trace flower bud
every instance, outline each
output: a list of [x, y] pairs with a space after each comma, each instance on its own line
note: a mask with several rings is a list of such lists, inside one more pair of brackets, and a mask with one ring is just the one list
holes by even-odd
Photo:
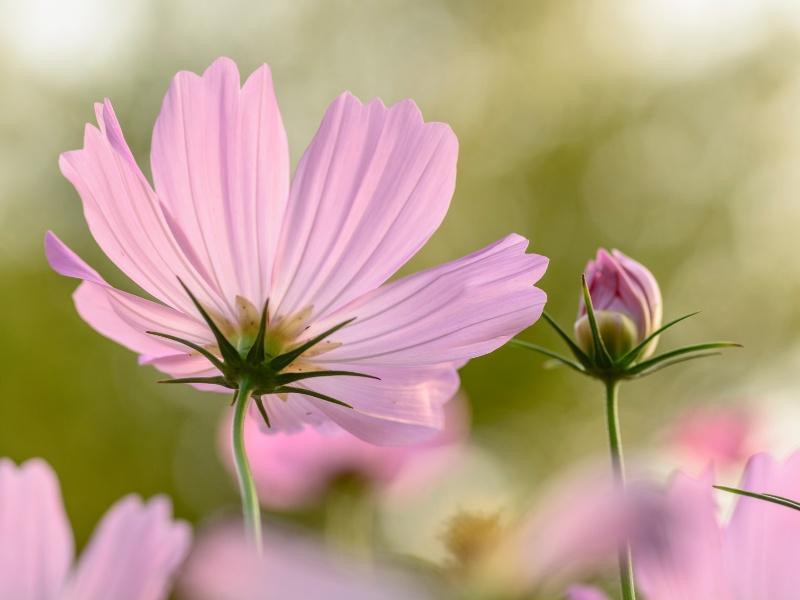
[[[637, 345], [638, 341], [637, 329], [632, 320], [622, 313], [606, 311], [600, 311], [595, 313], [599, 334], [612, 358], [616, 359], [622, 356]], [[591, 357], [595, 358], [594, 342], [588, 316], [584, 315], [578, 319], [575, 325], [575, 336], [579, 347]]]
[[[607, 251], [600, 247], [595, 259], [587, 264], [585, 275], [601, 336], [613, 357], [612, 345], [616, 351], [623, 347], [633, 348], [662, 325], [662, 297], [657, 281], [645, 267], [617, 250]], [[588, 323], [583, 324], [586, 314], [586, 306], [581, 298], [575, 332], [581, 346], [586, 351], [593, 346]], [[652, 354], [657, 343], [657, 337], [648, 346], [639, 357], [644, 358]], [[630, 330], [629, 325], [633, 325], [634, 341], [630, 342]], [[588, 336], [589, 344], [581, 340], [581, 336]], [[614, 319], [609, 315], [620, 315]]]

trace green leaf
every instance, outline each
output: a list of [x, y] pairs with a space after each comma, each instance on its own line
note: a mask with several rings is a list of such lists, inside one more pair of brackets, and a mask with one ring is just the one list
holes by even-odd
[[665, 361], [675, 357], [700, 351], [705, 350], [723, 348], [742, 347], [741, 344], [730, 342], [709, 342], [682, 347], [662, 354], [640, 363], [628, 372], [635, 374], [644, 371]]
[[337, 331], [354, 321], [354, 317], [331, 328], [310, 340], [291, 350], [274, 358], [270, 362], [270, 367], [275, 371], [280, 371], [290, 364], [303, 353], [322, 341]]
[[585, 274], [582, 274], [582, 285], [584, 301], [595, 347], [595, 354], [596, 360], [606, 367], [613, 365], [613, 360], [605, 345], [599, 331], [589, 290]]
[[309, 389], [287, 386], [283, 386], [276, 389], [273, 393], [292, 393], [306, 395], [348, 408], [352, 409], [353, 406], [329, 396]]
[[267, 412], [263, 404], [262, 397], [260, 396], [254, 396], [253, 398], [261, 416], [268, 428], [271, 428], [271, 423]]
[[624, 355], [617, 361], [617, 365], [624, 368], [636, 359], [650, 342], [663, 332], [680, 322], [693, 316], [697, 315], [701, 311], [696, 311], [673, 320], [656, 330], [644, 339], [641, 343]]
[[515, 346], [537, 352], [571, 368], [581, 373], [586, 373], [586, 370], [579, 364], [563, 356], [548, 349], [526, 341], [515, 339], [511, 339], [510, 343]]
[[585, 367], [591, 366], [591, 360], [589, 356], [580, 349], [580, 348], [547, 312], [543, 312], [543, 316], [547, 322], [557, 333], [568, 346], [578, 361]]
[[198, 352], [206, 358], [219, 370], [223, 372], [225, 371], [225, 364], [205, 348], [192, 342], [167, 333], [152, 331], [146, 331], [147, 334], [171, 340], [182, 344]]
[[213, 377], [196, 377], [178, 378], [161, 380], [157, 383], [176, 384], [211, 384], [223, 386], [232, 389], [236, 388], [228, 383], [224, 377], [217, 376]]
[[713, 486], [715, 489], [743, 496], [761, 500], [779, 505], [796, 510], [800, 510], [800, 503], [793, 500], [771, 494], [763, 493], [757, 493], [725, 486]]
[[265, 356], [265, 335], [268, 318], [269, 299], [267, 299], [263, 308], [259, 324], [259, 328], [257, 336], [246, 357], [246, 361], [252, 364], [260, 364], [264, 362]]
[[180, 278], [177, 278], [180, 284], [186, 292], [208, 326], [214, 336], [221, 354], [225, 362], [232, 365], [237, 365], [242, 363], [241, 357], [235, 347], [226, 338], [215, 322]]
[[343, 371], [330, 370], [326, 371], [316, 371], [298, 372], [282, 373], [276, 376], [275, 380], [278, 385], [283, 385], [310, 378], [338, 376], [346, 376], [368, 378], [376, 380], [380, 380], [380, 378], [372, 375], [351, 371]]

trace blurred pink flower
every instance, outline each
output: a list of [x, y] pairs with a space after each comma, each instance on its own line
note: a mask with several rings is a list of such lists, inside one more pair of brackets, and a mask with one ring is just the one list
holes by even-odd
[[604, 469], [591, 466], [560, 477], [541, 495], [521, 528], [519, 556], [522, 560], [522, 576], [526, 587], [557, 586], [586, 574], [604, 570], [615, 560], [618, 548], [631, 530], [631, 506], [626, 493], [618, 489]]
[[[750, 600], [766, 598], [773, 600], [796, 600], [800, 586], [800, 570], [796, 561], [800, 553], [800, 516], [796, 511], [755, 499], [737, 497], [734, 513], [727, 524], [721, 523], [717, 515], [710, 474], [697, 480], [678, 473], [662, 506], [644, 526], [641, 537], [635, 544], [634, 559], [640, 589], [648, 600]], [[764, 454], [754, 456], [745, 468], [741, 488], [759, 492], [767, 492], [791, 498], [800, 498], [800, 452], [781, 463]]]
[[[245, 437], [248, 456], [262, 504], [275, 508], [290, 508], [307, 505], [320, 498], [329, 484], [338, 476], [355, 475], [377, 489], [393, 482], [397, 476], [420, 461], [425, 461], [424, 478], [415, 483], [422, 485], [443, 471], [452, 461], [468, 432], [466, 400], [458, 393], [445, 407], [445, 421], [443, 430], [426, 442], [403, 446], [379, 446], [363, 441], [332, 423], [317, 428], [308, 427], [297, 433], [265, 431], [263, 435], [254, 435], [258, 429], [264, 430], [263, 421], [251, 414], [245, 425]], [[223, 419], [220, 431], [220, 451], [227, 467], [235, 475], [231, 442], [230, 414]]]
[[[617, 250], [610, 253], [603, 248], [599, 248], [595, 260], [587, 262], [585, 276], [594, 309], [598, 314], [599, 325], [614, 326], [626, 332], [629, 326], [635, 337], [631, 341], [632, 346], [642, 341], [662, 325], [662, 297], [657, 281], [647, 268]], [[586, 337], [587, 327], [585, 321], [586, 307], [581, 296], [575, 329], [576, 337], [581, 341]], [[642, 354], [642, 359], [654, 351], [658, 340], [654, 340]]]
[[544, 273], [548, 259], [525, 252], [529, 241], [512, 234], [466, 257], [387, 284], [387, 280], [419, 250], [438, 227], [447, 210], [455, 186], [457, 139], [447, 124], [424, 122], [416, 105], [408, 100], [387, 108], [377, 99], [365, 105], [347, 92], [332, 103], [289, 184], [289, 152], [268, 66], [262, 66], [241, 86], [236, 64], [222, 57], [202, 75], [178, 72], [167, 94], [153, 134], [151, 158], [154, 189], [143, 175], [126, 143], [109, 100], [95, 106], [99, 127], [86, 126], [83, 149], [62, 154], [59, 167], [80, 193], [90, 231], [107, 256], [157, 303], [113, 288], [52, 233], [46, 235], [46, 250], [51, 266], [61, 274], [83, 280], [74, 297], [79, 314], [97, 331], [138, 353], [141, 361], [176, 377], [207, 377], [219, 374], [200, 353], [187, 353], [183, 345], [145, 334], [149, 329], [170, 334], [217, 352], [215, 340], [177, 278], [184, 282], [242, 353], [253, 343], [261, 309], [269, 298], [268, 352], [284, 351], [354, 317], [354, 321], [294, 361], [289, 371], [315, 369], [360, 371], [381, 378], [330, 377], [303, 381], [299, 386], [346, 401], [354, 410], [300, 394], [263, 397], [275, 430], [290, 430], [331, 420], [360, 438], [377, 443], [404, 443], [426, 437], [442, 427], [441, 407], [458, 389], [457, 368], [467, 360], [494, 350], [539, 318], [547, 296], [534, 285]]
[[257, 556], [240, 529], [234, 526], [218, 525], [200, 536], [184, 569], [178, 586], [180, 597], [192, 600], [264, 600], [269, 598], [345, 600], [431, 600], [435, 597], [423, 584], [407, 574], [383, 565], [363, 564], [330, 552], [311, 538], [273, 528], [266, 538], [263, 556]]
[[173, 575], [188, 552], [191, 534], [186, 523], [172, 520], [170, 503], [166, 498], [158, 497], [144, 503], [137, 496], [127, 496], [116, 503], [102, 519], [78, 563], [74, 565], [74, 540], [64, 509], [57, 479], [50, 466], [40, 460], [31, 460], [19, 467], [5, 459], [0, 461], [0, 598], [11, 600], [157, 600], [168, 597]]
[[687, 468], [705, 467], [711, 464], [723, 468], [741, 463], [752, 454], [753, 439], [756, 429], [755, 416], [751, 411], [741, 407], [707, 407], [691, 410], [678, 418], [668, 431], [668, 444], [678, 455]]

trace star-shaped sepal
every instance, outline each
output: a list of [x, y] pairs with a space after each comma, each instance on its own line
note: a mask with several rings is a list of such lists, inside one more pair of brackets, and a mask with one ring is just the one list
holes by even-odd
[[266, 334], [269, 323], [269, 300], [266, 301], [261, 313], [257, 334], [252, 345], [246, 352], [240, 352], [221, 330], [217, 324], [189, 289], [179, 280], [181, 284], [214, 336], [219, 352], [219, 357], [207, 348], [193, 342], [167, 333], [152, 331], [146, 333], [179, 343], [202, 355], [219, 371], [221, 375], [206, 377], [189, 377], [164, 380], [160, 383], [181, 384], [208, 384], [224, 387], [235, 391], [232, 404], [236, 403], [243, 391], [252, 396], [261, 415], [268, 427], [271, 423], [261, 396], [269, 394], [301, 394], [352, 409], [350, 404], [313, 390], [293, 384], [307, 379], [338, 376], [359, 377], [374, 379], [380, 378], [367, 374], [351, 371], [331, 370], [285, 371], [289, 366], [309, 350], [352, 322], [354, 318], [347, 320], [300, 344], [281, 354], [273, 355], [266, 351]]

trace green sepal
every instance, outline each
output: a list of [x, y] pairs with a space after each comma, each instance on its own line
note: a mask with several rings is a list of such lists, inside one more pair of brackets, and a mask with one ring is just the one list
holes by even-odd
[[157, 381], [158, 383], [173, 384], [208, 384], [219, 385], [231, 389], [235, 389], [237, 388], [221, 376], [214, 376], [210, 377], [198, 377], [176, 378]]
[[230, 342], [219, 328], [216, 323], [180, 278], [177, 279], [190, 298], [198, 311], [208, 326], [214, 336], [221, 354], [225, 363], [230, 366], [243, 364], [242, 358], [236, 348]]
[[274, 391], [274, 393], [292, 393], [306, 395], [348, 408], [353, 409], [353, 406], [330, 396], [309, 389], [287, 386], [281, 386]]
[[735, 488], [724, 486], [713, 486], [715, 489], [743, 496], [761, 500], [796, 510], [800, 510], [800, 503], [790, 499], [775, 495], [766, 493], [757, 493]]
[[587, 369], [591, 364], [591, 359], [569, 336], [546, 311], [542, 313], [542, 315], [546, 321], [557, 333], [567, 345], [577, 360]]
[[624, 355], [617, 361], [616, 365], [623, 368], [626, 367], [636, 360], [641, 353], [652, 340], [665, 331], [680, 322], [693, 316], [697, 315], [701, 311], [697, 311], [675, 319], [662, 326], [649, 335], [639, 344]]
[[220, 371], [224, 372], [225, 366], [223, 362], [218, 359], [215, 355], [205, 348], [188, 340], [169, 334], [155, 331], [146, 331], [147, 334], [171, 340], [182, 344], [198, 352], [206, 358]]
[[591, 297], [585, 275], [584, 273], [581, 278], [584, 302], [594, 342], [595, 352], [595, 360], [603, 367], [611, 367], [614, 363], [613, 359], [607, 349], [598, 328]]
[[253, 396], [256, 405], [259, 412], [267, 427], [271, 429], [271, 423], [267, 412], [263, 404], [262, 396], [258, 395], [259, 396]]
[[276, 376], [275, 380], [277, 385], [284, 385], [310, 378], [337, 376], [346, 376], [367, 378], [380, 380], [380, 378], [372, 375], [350, 371], [325, 370], [321, 371], [295, 372], [286, 373], [282, 373]]
[[337, 331], [354, 321], [356, 318], [351, 318], [333, 327], [291, 350], [272, 359], [269, 364], [272, 369], [278, 372], [285, 368], [301, 355], [305, 352], [325, 339]]
[[[722, 348], [742, 347], [741, 344], [733, 342], [711, 342], [692, 345], [683, 347], [669, 351], [640, 363], [627, 371], [631, 375], [637, 375], [646, 371], [651, 372], [652, 368], [658, 365], [676, 357], [708, 350]], [[701, 354], [693, 357], [686, 357], [685, 361], [694, 358], [700, 358]], [[702, 356], [714, 355], [719, 353], [703, 353]], [[675, 364], [681, 360], [673, 361], [669, 364]]]
[[266, 329], [268, 322], [268, 317], [269, 299], [267, 299], [263, 308], [259, 324], [258, 334], [247, 354], [246, 359], [247, 363], [252, 363], [259, 364], [264, 362], [265, 358], [265, 343]]
[[708, 357], [719, 356], [723, 353], [720, 352], [702, 352], [693, 354], [662, 362], [646, 370], [635, 373], [628, 372], [627, 378], [632, 379], [648, 376], [663, 369], [682, 363], [694, 360]]
[[526, 341], [515, 339], [511, 339], [510, 343], [515, 346], [537, 352], [559, 363], [567, 366], [581, 373], [587, 373], [583, 366], [572, 360], [541, 346]]

